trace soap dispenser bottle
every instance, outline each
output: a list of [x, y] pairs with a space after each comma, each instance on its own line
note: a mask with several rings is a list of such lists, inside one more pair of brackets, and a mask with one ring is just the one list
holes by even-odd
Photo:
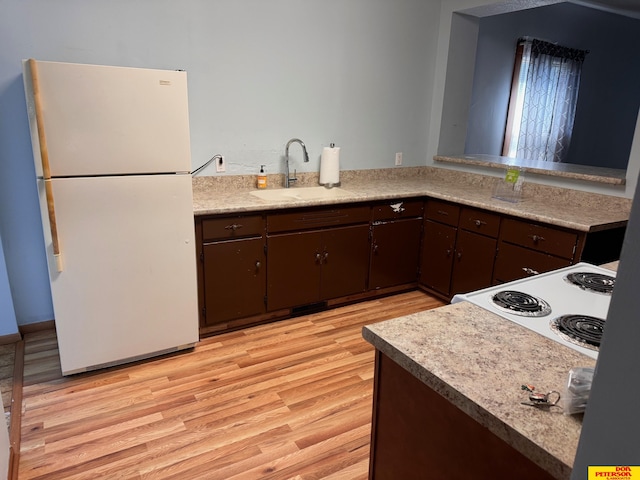
[[265, 165], [261, 165], [260, 167], [260, 171], [257, 178], [257, 188], [259, 189], [263, 189], [267, 188], [267, 178], [266, 174], [264, 170]]

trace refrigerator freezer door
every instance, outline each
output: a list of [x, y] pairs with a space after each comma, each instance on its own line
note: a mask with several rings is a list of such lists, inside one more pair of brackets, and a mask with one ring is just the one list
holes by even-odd
[[[75, 176], [187, 172], [191, 170], [187, 83], [187, 72], [36, 61], [38, 83], [42, 105], [42, 116], [52, 176]], [[27, 61], [23, 63], [28, 107], [34, 144], [37, 145], [33, 92], [33, 76]], [[34, 148], [38, 176], [42, 175], [39, 159], [41, 153]]]
[[[63, 374], [70, 374], [140, 358], [194, 344], [198, 338], [197, 285], [191, 182], [190, 175], [155, 175], [143, 176], [77, 178], [53, 179], [53, 185], [60, 242], [65, 268], [59, 273], [51, 256], [50, 238], [46, 238], [54, 311]], [[39, 187], [42, 198], [43, 188], [40, 180]], [[45, 237], [50, 236], [45, 227]]]

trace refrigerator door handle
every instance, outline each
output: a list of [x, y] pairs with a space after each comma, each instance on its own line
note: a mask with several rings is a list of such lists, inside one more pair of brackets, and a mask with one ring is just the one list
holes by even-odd
[[28, 63], [31, 73], [36, 121], [37, 125], [40, 153], [43, 170], [43, 176], [45, 188], [48, 214], [52, 240], [54, 258], [56, 263], [57, 271], [62, 273], [63, 267], [62, 254], [60, 250], [60, 244], [58, 236], [52, 185], [46, 138], [44, 130], [44, 124], [42, 116], [42, 103], [38, 81], [37, 62], [33, 59], [29, 59]]
[[63, 262], [59, 239], [58, 235], [54, 201], [53, 196], [53, 191], [51, 179], [50, 177], [44, 180], [49, 221], [52, 238], [53, 254], [58, 273], [63, 271]]

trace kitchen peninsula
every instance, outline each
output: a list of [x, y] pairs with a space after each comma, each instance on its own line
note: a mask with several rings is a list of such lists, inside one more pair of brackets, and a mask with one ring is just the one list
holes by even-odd
[[401, 478], [416, 478], [416, 472], [429, 471], [433, 478], [468, 478], [569, 479], [581, 429], [581, 416], [565, 416], [560, 408], [545, 409], [522, 405], [528, 396], [521, 389], [521, 384], [533, 384], [540, 393], [555, 390], [563, 392], [570, 368], [595, 366], [595, 360], [466, 302], [462, 302], [368, 326], [363, 329], [363, 337], [376, 348], [376, 371], [371, 466], [377, 473], [376, 478], [387, 478], [384, 473], [392, 470]]

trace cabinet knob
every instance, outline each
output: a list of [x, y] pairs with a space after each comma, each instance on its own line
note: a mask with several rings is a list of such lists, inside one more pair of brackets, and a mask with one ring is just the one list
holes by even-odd
[[260, 261], [256, 261], [255, 267], [257, 268], [255, 269], [260, 269], [261, 266], [261, 262]]
[[447, 249], [446, 251], [446, 255], [447, 257], [451, 256], [452, 252], [452, 250], [451, 249]]
[[539, 274], [539, 272], [533, 269], [527, 267], [523, 267], [522, 270], [529, 275], [535, 275]]
[[235, 224], [228, 225], [224, 227], [225, 229], [235, 231], [238, 229], [242, 228], [244, 226], [241, 224], [237, 224], [233, 223]]
[[483, 225], [487, 225], [485, 224], [487, 223], [479, 219], [476, 219], [474, 222], [477, 227], [479, 227]]
[[328, 259], [329, 253], [326, 251], [324, 251], [323, 254], [323, 260], [326, 261]]
[[528, 236], [534, 241], [532, 242], [537, 243], [541, 241], [544, 241], [545, 239], [544, 237], [534, 234]]
[[457, 252], [457, 258], [460, 259], [461, 259], [462, 255], [462, 254], [461, 252]]
[[316, 252], [315, 257], [317, 263], [321, 263], [322, 257], [320, 253], [318, 252]]

